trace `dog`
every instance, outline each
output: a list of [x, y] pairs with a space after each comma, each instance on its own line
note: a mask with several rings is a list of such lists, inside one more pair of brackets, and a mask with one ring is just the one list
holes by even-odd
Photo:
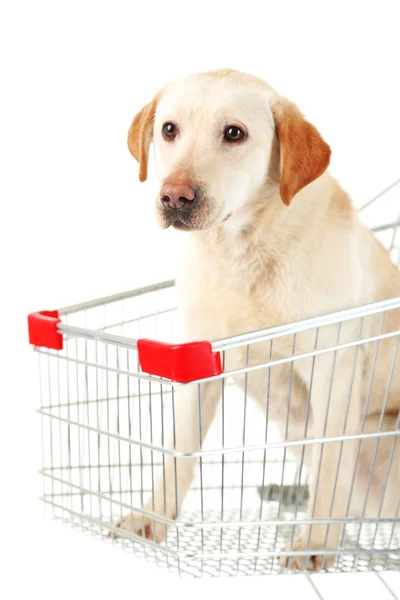
[[[155, 165], [161, 184], [155, 203], [159, 225], [189, 232], [189, 241], [182, 270], [178, 279], [179, 309], [187, 341], [219, 339], [400, 296], [400, 273], [391, 261], [388, 253], [359, 219], [349, 197], [327, 170], [332, 152], [316, 128], [305, 119], [295, 104], [280, 95], [262, 79], [230, 69], [193, 75], [167, 85], [135, 116], [128, 133], [128, 148], [139, 164], [139, 181], [146, 181], [150, 143], [154, 144]], [[400, 371], [397, 350], [397, 336], [334, 352], [274, 366], [275, 388], [269, 407], [269, 418], [276, 422], [285, 440], [315, 439], [399, 429]], [[395, 517], [399, 502], [400, 451], [389, 435], [377, 443], [374, 439], [352, 440], [320, 444], [294, 447], [311, 473], [308, 519], [344, 519], [349, 515]], [[201, 383], [202, 410], [199, 417], [197, 386], [180, 386], [177, 395], [175, 450], [188, 453], [200, 450], [199, 418], [203, 439], [216, 413], [220, 394], [219, 381]], [[289, 549], [298, 553], [289, 560], [287, 555], [279, 557], [281, 567], [317, 569], [334, 565], [335, 553], [323, 555], [323, 550], [339, 549], [342, 523], [305, 525]], [[161, 478], [145, 508], [149, 513], [175, 519], [193, 478], [196, 460], [166, 457], [165, 486]], [[116, 526], [160, 542], [165, 538], [164, 524], [135, 513], [120, 520]], [[274, 339], [272, 360], [312, 351], [315, 347], [315, 330], [297, 334], [295, 350], [292, 339]], [[262, 343], [254, 345], [246, 359], [243, 347], [227, 352], [225, 370], [263, 363], [272, 346]], [[387, 311], [383, 324], [380, 314], [367, 317], [362, 320], [363, 337], [400, 329], [400, 310]], [[266, 407], [267, 369], [259, 369], [247, 374], [248, 391], [261, 406]], [[341, 324], [340, 344], [359, 339], [360, 319], [353, 319]], [[321, 327], [317, 348], [327, 348], [338, 343], [338, 326]], [[289, 375], [292, 383], [290, 412], [287, 416]], [[236, 385], [245, 386], [243, 374], [235, 374]]]

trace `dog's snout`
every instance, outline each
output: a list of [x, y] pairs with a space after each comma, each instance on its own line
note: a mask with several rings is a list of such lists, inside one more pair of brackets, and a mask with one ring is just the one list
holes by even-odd
[[165, 183], [162, 188], [160, 194], [162, 205], [178, 210], [190, 204], [195, 200], [196, 194], [195, 189], [191, 185], [179, 183]]

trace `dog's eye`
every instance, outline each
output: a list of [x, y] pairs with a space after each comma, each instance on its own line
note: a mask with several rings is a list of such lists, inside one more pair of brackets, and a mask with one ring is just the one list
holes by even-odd
[[162, 134], [165, 140], [170, 141], [174, 140], [177, 134], [177, 127], [172, 123], [168, 123], [163, 124], [162, 130]]
[[244, 139], [246, 134], [243, 130], [238, 127], [233, 125], [230, 125], [224, 129], [224, 140], [228, 142], [236, 142], [240, 141]]

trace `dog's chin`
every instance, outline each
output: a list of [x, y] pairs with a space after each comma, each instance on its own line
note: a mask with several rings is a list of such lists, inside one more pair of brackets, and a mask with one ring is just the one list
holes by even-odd
[[162, 229], [166, 229], [170, 227], [176, 230], [181, 231], [203, 231], [211, 228], [213, 222], [210, 222], [199, 215], [186, 215], [158, 213], [158, 221]]
[[198, 229], [197, 227], [193, 226], [190, 224], [178, 219], [179, 220], [174, 221], [171, 225], [174, 229], [181, 231], [193, 231]]
[[173, 215], [167, 215], [162, 213], [158, 213], [157, 218], [159, 224], [162, 229], [167, 229], [171, 227], [174, 229], [182, 231], [188, 231], [193, 230], [198, 228], [191, 224], [189, 220], [183, 218], [179, 218], [177, 215], [171, 216]]
[[175, 230], [184, 231], [199, 231], [203, 232], [208, 231], [216, 227], [219, 223], [214, 219], [209, 220], [197, 219], [186, 219], [177, 219], [170, 224]]
[[213, 229], [217, 228], [222, 225], [225, 221], [229, 219], [231, 215], [229, 215], [223, 219], [213, 219], [209, 221], [201, 221], [200, 223], [198, 219], [192, 221], [188, 219], [176, 219], [169, 223], [168, 220], [163, 220], [161, 223], [161, 227], [165, 229], [171, 227], [176, 230], [181, 231], [193, 232], [196, 231], [209, 231]]

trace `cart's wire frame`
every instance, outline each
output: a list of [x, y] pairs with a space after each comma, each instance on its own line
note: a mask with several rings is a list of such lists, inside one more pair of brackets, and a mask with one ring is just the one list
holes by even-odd
[[[365, 343], [379, 347], [381, 340], [393, 338], [393, 366], [399, 343], [399, 330], [383, 332], [382, 326], [388, 311], [400, 309], [400, 297], [316, 318], [212, 342], [212, 351], [221, 353], [223, 372], [205, 379], [219, 381], [221, 392], [220, 408], [209, 433], [196, 452], [182, 453], [167, 444], [175, 435], [175, 394], [179, 385], [193, 385], [198, 387], [200, 428], [203, 379], [182, 384], [141, 372], [136, 340], [143, 338], [171, 341], [175, 330], [176, 303], [174, 282], [170, 281], [59, 310], [62, 321], [56, 325], [64, 340], [64, 349], [59, 351], [36, 347], [39, 356], [43, 450], [43, 500], [54, 516], [69, 524], [86, 530], [110, 543], [119, 544], [184, 576], [280, 573], [277, 558], [285, 554], [293, 559], [297, 551], [281, 549], [293, 540], [302, 524], [343, 524], [343, 531], [339, 549], [322, 551], [322, 556], [337, 555], [334, 571], [398, 570], [400, 565], [400, 486], [397, 512], [393, 518], [383, 518], [379, 511], [373, 519], [365, 516], [370, 480], [361, 517], [353, 518], [349, 512], [343, 519], [307, 519], [308, 477], [303, 459], [308, 446], [319, 444], [322, 452], [326, 444], [356, 441], [360, 446], [366, 440], [376, 440], [375, 460], [381, 440], [389, 438], [392, 448], [388, 469], [392, 466], [400, 431], [400, 415], [389, 429], [383, 430], [381, 421], [377, 431], [343, 435], [332, 437], [289, 439], [287, 423], [285, 440], [279, 437], [268, 417], [269, 401], [273, 388], [274, 369], [285, 364], [288, 369], [288, 403], [290, 399], [294, 361], [310, 360], [310, 386], [316, 359], [325, 353], [332, 356], [332, 380], [335, 375], [335, 358], [340, 351], [354, 349], [354, 362]], [[172, 519], [145, 509], [146, 500], [153, 496], [158, 477], [165, 477], [165, 462], [168, 455], [177, 460], [198, 459], [196, 476], [181, 511]], [[399, 181], [364, 206], [362, 216], [389, 249], [397, 266], [400, 258], [399, 215], [395, 213], [389, 223], [378, 223], [382, 203], [396, 210], [394, 199], [400, 197]], [[160, 544], [132, 532], [116, 529], [115, 522], [130, 511], [164, 524], [166, 539]], [[251, 402], [247, 381], [254, 371], [265, 371], [267, 377], [265, 414]], [[274, 358], [273, 346], [282, 336], [292, 340], [293, 353], [285, 358]], [[312, 335], [315, 342], [306, 353], [296, 353], [296, 338], [305, 332]], [[253, 365], [250, 356], [252, 348], [261, 343], [269, 349], [263, 361]], [[327, 346], [320, 345], [321, 333], [329, 327], [337, 330], [336, 342]], [[229, 352], [243, 348], [244, 364], [229, 368]], [[373, 333], [365, 326], [370, 317], [379, 314], [381, 328]], [[348, 321], [356, 325], [357, 335], [351, 338], [342, 335]], [[244, 377], [244, 392], [234, 385], [233, 376]], [[291, 456], [294, 449], [300, 452], [300, 461]], [[110, 531], [124, 536], [117, 539], [109, 536]], [[388, 394], [392, 372], [388, 374], [387, 389]]]

